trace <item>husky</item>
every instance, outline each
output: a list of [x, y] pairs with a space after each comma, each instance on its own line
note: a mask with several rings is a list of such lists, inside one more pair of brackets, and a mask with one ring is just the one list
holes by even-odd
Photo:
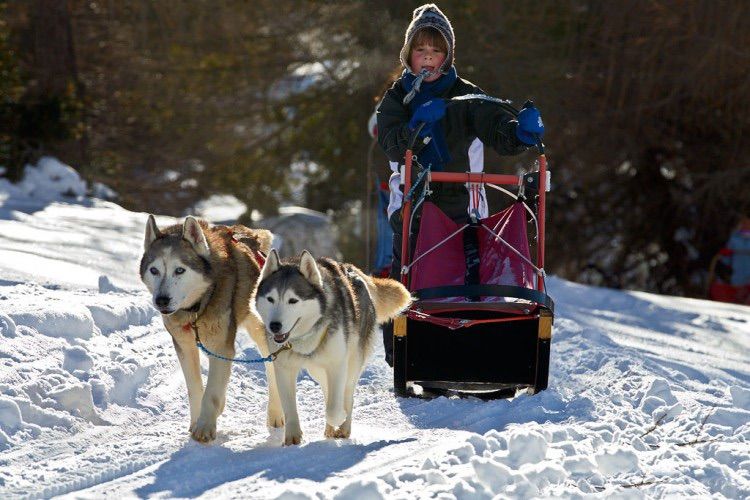
[[378, 325], [392, 319], [410, 303], [410, 293], [396, 280], [372, 278], [353, 265], [341, 263], [325, 258], [316, 260], [309, 252], [303, 251], [300, 258], [281, 262], [276, 252], [272, 250], [262, 270], [255, 298], [254, 305], [266, 329], [270, 345], [288, 347], [273, 361], [282, 408], [286, 419], [284, 445], [300, 444], [302, 436], [296, 405], [296, 378], [302, 367], [322, 386], [325, 401], [326, 423], [324, 435], [328, 438], [349, 438], [351, 431], [353, 397], [356, 385], [372, 349]]
[[[204, 221], [189, 217], [182, 223], [159, 230], [153, 216], [149, 215], [145, 231], [144, 252], [140, 264], [140, 277], [152, 295], [153, 305], [162, 315], [163, 323], [170, 334], [186, 381], [190, 411], [189, 431], [195, 441], [206, 442], [216, 439], [216, 420], [224, 409], [227, 387], [231, 371], [231, 361], [210, 357], [207, 381], [204, 389], [196, 340], [198, 336], [204, 346], [213, 352], [227, 358], [233, 358], [235, 353], [234, 344], [237, 328], [243, 326], [255, 342], [263, 357], [269, 354], [267, 338], [263, 324], [250, 308], [251, 297], [260, 274], [262, 256], [257, 252], [269, 253], [272, 234], [266, 230], [250, 229], [240, 225], [228, 226], [210, 226]], [[281, 428], [284, 422], [272, 366], [265, 362], [269, 393], [268, 414], [268, 426]]]

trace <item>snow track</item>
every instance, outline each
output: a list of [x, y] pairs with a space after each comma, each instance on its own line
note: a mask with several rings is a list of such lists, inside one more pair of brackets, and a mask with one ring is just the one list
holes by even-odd
[[[325, 440], [322, 390], [305, 374], [298, 383], [298, 404], [305, 442], [299, 447], [281, 447], [283, 431], [265, 428], [265, 375], [262, 366], [234, 366], [225, 410], [218, 422], [218, 440], [206, 446], [189, 440], [186, 390], [170, 339], [136, 275], [145, 217], [96, 200], [80, 203], [38, 202], [0, 184], [9, 194], [0, 198], [0, 235], [0, 262], [0, 497], [119, 498], [123, 497], [362, 498], [445, 498], [639, 496], [746, 498], [750, 496], [750, 315], [747, 307], [587, 287], [551, 278], [548, 287], [557, 304], [552, 346], [549, 389], [537, 395], [485, 402], [470, 398], [402, 399], [393, 397], [391, 375], [379, 348], [363, 374], [355, 399], [352, 440]], [[258, 355], [246, 334], [238, 335], [237, 353], [250, 357]]]

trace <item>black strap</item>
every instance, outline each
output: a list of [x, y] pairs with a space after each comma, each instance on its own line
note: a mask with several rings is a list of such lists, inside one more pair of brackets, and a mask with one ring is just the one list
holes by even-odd
[[544, 293], [537, 290], [522, 287], [506, 285], [494, 285], [484, 284], [482, 285], [464, 285], [435, 287], [418, 290], [414, 292], [418, 300], [424, 300], [442, 298], [468, 296], [468, 297], [491, 296], [517, 298], [534, 302], [548, 309], [549, 311], [554, 312], [554, 303], [552, 299]]

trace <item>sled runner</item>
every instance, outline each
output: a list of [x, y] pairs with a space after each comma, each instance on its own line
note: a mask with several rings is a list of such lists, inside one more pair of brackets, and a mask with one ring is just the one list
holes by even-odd
[[[542, 141], [537, 146], [539, 153], [538, 170], [524, 175], [508, 175], [422, 171], [413, 180], [413, 171], [421, 168], [413, 158], [411, 146], [405, 156], [402, 257], [401, 280], [415, 298], [414, 304], [394, 322], [394, 391], [397, 396], [418, 395], [415, 384], [431, 392], [449, 392], [491, 398], [514, 396], [519, 389], [535, 393], [547, 388], [554, 305], [546, 290], [544, 267], [545, 199], [548, 180]], [[499, 212], [486, 218], [468, 217], [466, 224], [457, 224], [429, 200], [430, 185], [435, 183], [462, 183], [476, 190], [481, 185], [500, 190], [510, 197], [511, 204]], [[478, 250], [478, 264], [465, 256], [466, 232]], [[528, 243], [527, 218], [530, 224], [533, 246]], [[417, 217], [421, 218], [418, 231], [412, 232]]]

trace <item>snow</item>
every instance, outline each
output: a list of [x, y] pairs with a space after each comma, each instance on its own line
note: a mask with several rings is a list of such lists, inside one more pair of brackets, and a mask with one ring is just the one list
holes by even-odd
[[[487, 402], [469, 398], [394, 399], [390, 372], [379, 348], [362, 376], [355, 399], [352, 439], [325, 440], [322, 391], [307, 375], [300, 378], [297, 396], [305, 442], [300, 446], [282, 448], [283, 432], [265, 427], [265, 376], [262, 367], [235, 364], [216, 442], [204, 446], [189, 439], [186, 389], [172, 344], [137, 275], [146, 214], [129, 212], [112, 203], [83, 197], [66, 167], [49, 158], [21, 188], [0, 180], [0, 497], [229, 497], [298, 499], [321, 498], [449, 498], [472, 499], [547, 497], [706, 497], [747, 498], [750, 491], [750, 307], [589, 287], [550, 277], [549, 290], [556, 302], [549, 389], [537, 395]], [[237, 335], [237, 355], [255, 357], [259, 354], [245, 334]]]
[[218, 224], [232, 224], [247, 211], [247, 206], [233, 195], [211, 195], [210, 197], [195, 204], [192, 211], [197, 216]]

